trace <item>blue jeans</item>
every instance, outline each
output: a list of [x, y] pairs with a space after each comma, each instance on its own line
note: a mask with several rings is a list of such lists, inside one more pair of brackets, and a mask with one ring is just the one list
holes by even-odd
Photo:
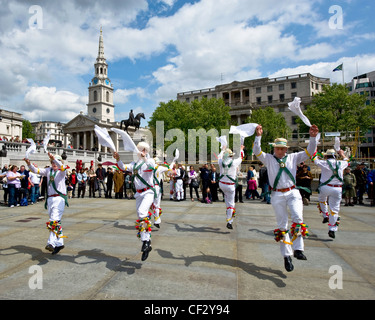
[[35, 186], [31, 186], [30, 190], [31, 194], [30, 197], [32, 203], [36, 203], [39, 197], [39, 185], [33, 185]]
[[8, 184], [9, 196], [8, 206], [10, 207], [12, 205], [16, 206], [17, 204], [17, 200], [19, 196], [19, 192], [17, 188], [16, 188], [14, 184]]
[[264, 199], [265, 199], [267, 203], [270, 203], [271, 199], [269, 191], [269, 184], [265, 183], [262, 186], [262, 195], [264, 195]]

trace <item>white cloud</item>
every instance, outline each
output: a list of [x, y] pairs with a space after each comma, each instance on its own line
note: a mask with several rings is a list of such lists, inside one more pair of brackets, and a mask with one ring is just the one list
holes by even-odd
[[114, 95], [114, 101], [115, 105], [117, 103], [124, 104], [128, 102], [130, 97], [135, 95], [136, 96], [141, 99], [143, 99], [147, 97], [147, 94], [144, 88], [136, 88], [134, 89], [119, 89], [115, 90]]
[[67, 122], [74, 118], [81, 111], [86, 111], [87, 96], [80, 96], [74, 93], [67, 91], [59, 91], [54, 87], [33, 87], [26, 93], [23, 105], [23, 117], [31, 121], [47, 120], [56, 121]]

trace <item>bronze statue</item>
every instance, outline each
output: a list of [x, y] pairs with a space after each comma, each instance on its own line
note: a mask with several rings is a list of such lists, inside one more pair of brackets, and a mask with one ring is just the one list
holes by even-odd
[[126, 133], [127, 132], [128, 132], [127, 130], [129, 126], [134, 126], [136, 130], [140, 128], [141, 120], [141, 118], [145, 119], [144, 113], [138, 113], [134, 118], [133, 110], [131, 110], [129, 114], [129, 119], [121, 121], [120, 128], [122, 131], [122, 126], [124, 125]]

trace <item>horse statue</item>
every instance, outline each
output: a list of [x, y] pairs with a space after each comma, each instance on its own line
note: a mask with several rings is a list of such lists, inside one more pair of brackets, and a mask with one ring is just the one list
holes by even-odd
[[129, 126], [134, 126], [136, 130], [140, 128], [141, 120], [141, 118], [145, 119], [144, 113], [139, 113], [134, 117], [134, 121], [130, 121], [133, 119], [122, 120], [120, 124], [120, 128], [122, 131], [122, 127], [124, 124], [125, 131], [128, 132], [128, 130], [127, 130]]

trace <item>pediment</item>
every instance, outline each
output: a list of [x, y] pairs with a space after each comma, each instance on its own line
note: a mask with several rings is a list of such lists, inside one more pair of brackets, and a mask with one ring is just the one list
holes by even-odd
[[65, 133], [69, 133], [71, 131], [76, 131], [78, 127], [79, 128], [89, 128], [99, 124], [98, 120], [94, 118], [92, 118], [82, 114], [79, 114], [65, 125], [63, 129]]

